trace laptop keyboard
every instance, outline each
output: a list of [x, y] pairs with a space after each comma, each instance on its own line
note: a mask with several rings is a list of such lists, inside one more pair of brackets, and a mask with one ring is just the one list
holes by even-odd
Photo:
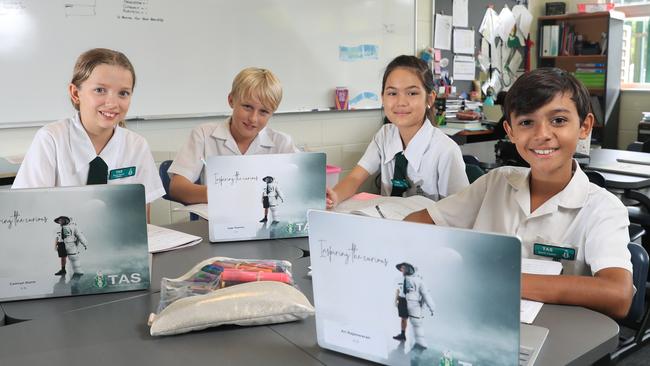
[[526, 347], [524, 346], [520, 346], [519, 353], [519, 364], [520, 366], [524, 366], [529, 365], [529, 363], [530, 359], [534, 352], [533, 348]]

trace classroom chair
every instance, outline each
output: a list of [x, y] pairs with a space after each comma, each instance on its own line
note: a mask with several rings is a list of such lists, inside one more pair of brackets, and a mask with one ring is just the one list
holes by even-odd
[[[159, 169], [159, 173], [164, 189], [166, 193], [162, 198], [171, 201], [180, 203], [184, 205], [188, 205], [181, 201], [175, 199], [171, 197], [169, 193], [170, 177], [168, 173], [169, 168], [173, 162], [173, 160], [165, 160], [160, 164]], [[190, 221], [194, 221], [198, 220], [199, 216], [193, 213], [190, 213]], [[200, 180], [197, 180], [195, 183], [199, 184]]]
[[516, 145], [507, 140], [500, 140], [496, 142], [494, 147], [496, 160], [500, 166], [516, 166], [531, 167], [520, 155], [516, 149]]
[[475, 156], [469, 155], [463, 155], [463, 159], [465, 164], [465, 169], [468, 180], [470, 184], [480, 177], [486, 173], [481, 167], [480, 162]]
[[627, 245], [631, 255], [631, 260], [633, 268], [633, 281], [636, 291], [628, 314], [626, 318], [617, 322], [624, 327], [619, 334], [619, 344], [617, 350], [610, 354], [610, 360], [617, 361], [641, 348], [647, 341], [644, 337], [648, 327], [648, 320], [650, 313], [650, 308], [646, 305], [648, 268], [650, 264], [648, 254], [644, 248], [637, 243], [632, 242]]
[[630, 143], [627, 148], [628, 151], [632, 151], [650, 153], [650, 140], [648, 140], [643, 142], [637, 141]]
[[[628, 213], [631, 223], [628, 228], [629, 232], [630, 240], [635, 242], [639, 239], [646, 240], [644, 236], [646, 232], [650, 232], [650, 215], [648, 218], [648, 223], [645, 225], [641, 223], [640, 215], [634, 211], [640, 209], [636, 207], [628, 207]], [[603, 188], [606, 188], [606, 181], [604, 177], [600, 172], [596, 171], [588, 170], [584, 170], [584, 172], [587, 176], [590, 182], [595, 184]], [[635, 217], [633, 222], [633, 216]]]
[[479, 160], [476, 156], [470, 155], [462, 155], [464, 163], [467, 164], [472, 164], [480, 167], [481, 164]]

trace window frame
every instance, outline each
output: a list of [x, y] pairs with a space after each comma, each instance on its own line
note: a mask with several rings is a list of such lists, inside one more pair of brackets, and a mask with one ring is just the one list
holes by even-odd
[[[625, 14], [626, 21], [629, 18], [635, 18], [650, 17], [650, 0], [645, 0], [648, 1], [644, 3], [622, 4], [616, 3], [614, 10]], [[621, 82], [621, 88], [627, 90], [650, 90], [650, 83], [631, 83]]]

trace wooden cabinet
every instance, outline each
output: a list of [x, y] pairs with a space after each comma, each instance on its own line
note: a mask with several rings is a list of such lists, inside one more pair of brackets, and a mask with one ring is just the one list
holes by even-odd
[[[616, 13], [604, 12], [584, 13], [555, 16], [542, 16], [538, 18], [538, 67], [557, 67], [573, 73], [577, 72], [587, 87], [592, 97], [592, 107], [597, 120], [592, 136], [592, 142], [601, 145], [606, 148], [617, 148], [618, 130], [619, 99], [620, 95], [623, 18]], [[603, 76], [590, 76], [584, 68], [594, 67], [600, 69], [595, 73]], [[556, 33], [557, 46], [553, 48], [549, 48], [553, 32]], [[571, 33], [581, 36], [583, 42], [571, 37]]]

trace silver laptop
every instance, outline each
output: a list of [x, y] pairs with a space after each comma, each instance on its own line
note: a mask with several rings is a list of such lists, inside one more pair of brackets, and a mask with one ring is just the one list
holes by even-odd
[[548, 332], [546, 328], [520, 325], [521, 241], [516, 237], [322, 211], [309, 211], [309, 238], [318, 343], [321, 347], [389, 365], [482, 365], [486, 364], [505, 365], [533, 364]]
[[324, 153], [298, 153], [294, 154], [279, 154], [232, 156], [214, 156], [207, 158], [206, 183], [208, 190], [209, 239], [212, 242], [297, 237], [303, 237], [308, 235], [307, 214], [308, 209], [325, 209], [325, 185], [326, 173]]
[[148, 289], [149, 285], [149, 259], [147, 238], [144, 187], [140, 185], [96, 185], [81, 187], [49, 188], [11, 190], [0, 190], [0, 301]]

